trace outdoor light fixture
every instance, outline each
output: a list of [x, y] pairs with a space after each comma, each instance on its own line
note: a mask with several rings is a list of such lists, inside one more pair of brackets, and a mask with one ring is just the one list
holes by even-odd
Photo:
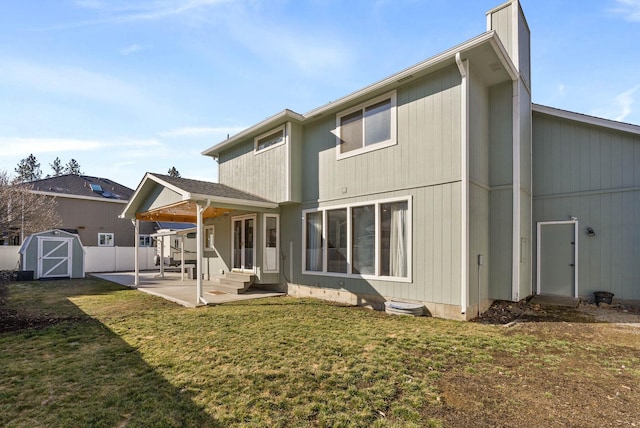
[[593, 228], [591, 227], [587, 227], [587, 235], [590, 236], [595, 236], [595, 232]]

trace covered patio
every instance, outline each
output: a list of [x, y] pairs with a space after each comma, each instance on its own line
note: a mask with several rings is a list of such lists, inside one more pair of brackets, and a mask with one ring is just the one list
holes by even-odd
[[[207, 260], [206, 285], [203, 267], [205, 257], [205, 241], [209, 254], [214, 254], [221, 273], [235, 271], [233, 264], [219, 255], [221, 251], [214, 244], [213, 231], [209, 235], [205, 234], [205, 223], [210, 224], [216, 220], [222, 220], [230, 225], [225, 219], [230, 217], [232, 213], [277, 213], [278, 204], [248, 193], [220, 184], [150, 173], [146, 173], [131, 199], [120, 216], [131, 220], [135, 226], [136, 260], [132, 286], [151, 291], [155, 288], [180, 287], [174, 289], [174, 294], [182, 296], [186, 293], [191, 293], [191, 297], [179, 299], [194, 305], [203, 305], [215, 303], [216, 297], [225, 294], [219, 291], [214, 295], [216, 283], [215, 273], [213, 279]], [[175, 276], [180, 285], [167, 285], [156, 278], [152, 279], [139, 271], [138, 253], [140, 221], [160, 221], [196, 224], [196, 271], [194, 280], [185, 279], [183, 274]], [[256, 271], [254, 264], [249, 270], [242, 266], [241, 273], [249, 277], [255, 277]], [[225, 254], [230, 253], [231, 240], [223, 240]], [[243, 293], [250, 295], [256, 292], [250, 291]]]
[[[166, 273], [164, 277], [160, 277], [157, 271], [138, 272], [138, 284], [136, 288], [140, 291], [163, 298], [186, 307], [193, 308], [206, 305], [216, 305], [226, 303], [270, 297], [275, 297], [285, 295], [285, 293], [267, 291], [256, 289], [252, 289], [242, 294], [230, 294], [218, 291], [213, 281], [204, 281], [202, 285], [203, 299], [198, 299], [194, 291], [196, 284], [196, 280], [187, 280], [181, 279], [180, 274], [172, 273]], [[135, 272], [94, 273], [92, 276], [129, 287], [135, 287]]]

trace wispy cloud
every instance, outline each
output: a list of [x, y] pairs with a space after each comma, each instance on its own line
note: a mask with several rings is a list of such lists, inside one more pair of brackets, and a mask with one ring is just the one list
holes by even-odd
[[615, 13], [623, 16], [625, 20], [636, 22], [640, 22], [640, 0], [615, 0], [616, 6], [611, 10]]
[[183, 127], [175, 129], [161, 132], [158, 135], [162, 137], [172, 138], [181, 137], [179, 138], [190, 137], [202, 137], [229, 134], [234, 134], [243, 130], [245, 127]]
[[107, 15], [102, 22], [130, 22], [156, 20], [167, 18], [174, 16], [180, 15], [225, 3], [231, 2], [236, 0], [158, 0], [132, 6], [119, 3], [104, 2], [97, 0], [81, 0], [76, 2], [76, 5], [80, 7], [99, 11]]
[[633, 105], [635, 102], [635, 96], [640, 90], [640, 85], [636, 85], [628, 90], [618, 94], [613, 99], [607, 106], [594, 110], [594, 115], [618, 121], [625, 121], [625, 119], [634, 113]]
[[25, 86], [30, 89], [48, 93], [52, 93], [69, 97], [79, 97], [90, 100], [128, 105], [146, 102], [143, 94], [137, 87], [111, 76], [76, 67], [43, 65], [7, 59], [1, 59], [0, 64], [0, 79], [7, 83]]
[[142, 45], [134, 44], [131, 45], [123, 48], [119, 51], [121, 55], [126, 56], [133, 54], [142, 50], [146, 48]]
[[65, 139], [57, 138], [24, 138], [0, 137], [0, 146], [3, 148], [0, 151], [0, 157], [6, 157], [25, 156], [30, 153], [36, 156], [43, 154], [56, 153], [89, 151], [96, 150], [106, 147], [105, 143], [99, 141], [93, 140]]

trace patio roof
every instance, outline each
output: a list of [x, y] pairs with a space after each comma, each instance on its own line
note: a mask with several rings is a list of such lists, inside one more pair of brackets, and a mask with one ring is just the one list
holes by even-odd
[[120, 217], [145, 221], [165, 221], [187, 223], [196, 223], [198, 205], [204, 210], [202, 214], [203, 219], [214, 218], [225, 214], [233, 210], [269, 211], [277, 208], [278, 204], [255, 195], [222, 184], [150, 173], [146, 173]]

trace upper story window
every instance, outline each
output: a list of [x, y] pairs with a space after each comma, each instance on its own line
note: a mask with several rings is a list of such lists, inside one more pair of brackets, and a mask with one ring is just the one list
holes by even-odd
[[153, 242], [153, 237], [152, 239], [150, 235], [146, 235], [143, 234], [139, 235], [139, 246], [142, 247], [148, 247], [152, 246]]
[[338, 159], [390, 146], [396, 144], [396, 95], [395, 91], [354, 107], [338, 114], [336, 119], [337, 133], [337, 138], [336, 142]]
[[257, 153], [272, 148], [276, 147], [285, 143], [285, 126], [283, 125], [275, 129], [270, 131], [255, 138], [254, 143], [254, 152]]

